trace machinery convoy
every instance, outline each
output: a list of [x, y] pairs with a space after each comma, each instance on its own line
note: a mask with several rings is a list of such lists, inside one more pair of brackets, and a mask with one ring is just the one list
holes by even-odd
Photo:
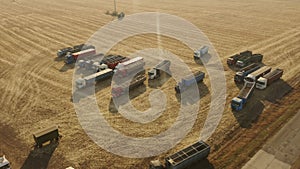
[[210, 152], [210, 146], [203, 141], [198, 141], [192, 145], [187, 147], [182, 150], [181, 150], [166, 158], [165, 159], [165, 165], [162, 164], [159, 160], [151, 161], [150, 164], [149, 169], [185, 169], [189, 167], [195, 163], [205, 159], [207, 158]]

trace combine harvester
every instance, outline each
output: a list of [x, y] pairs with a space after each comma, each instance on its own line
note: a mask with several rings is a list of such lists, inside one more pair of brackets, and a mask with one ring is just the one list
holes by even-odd
[[131, 59], [122, 63], [120, 63], [116, 66], [114, 71], [116, 75], [120, 77], [120, 78], [128, 76], [132, 74], [132, 73], [136, 73], [140, 71], [140, 70], [144, 70], [145, 63], [143, 58], [141, 57], [137, 57], [132, 59]]
[[199, 49], [194, 51], [194, 59], [199, 59], [205, 55], [208, 54], [209, 48], [208, 46], [203, 46], [203, 47]]
[[157, 78], [160, 77], [160, 76], [162, 72], [160, 71], [162, 71], [170, 73], [170, 68], [171, 62], [168, 60], [164, 60], [162, 61], [149, 71], [148, 72], [149, 79], [152, 80]]
[[283, 70], [281, 69], [276, 69], [272, 71], [264, 75], [264, 76], [259, 78], [256, 83], [256, 88], [260, 89], [264, 89], [268, 86], [274, 82], [278, 80], [282, 77], [283, 73]]
[[244, 82], [244, 78], [249, 74], [259, 69], [260, 67], [260, 66], [254, 63], [242, 69], [238, 72], [237, 71], [234, 77], [234, 81], [238, 83], [240, 83]]
[[263, 67], [247, 75], [244, 79], [245, 83], [253, 83], [255, 84], [258, 79], [271, 71], [271, 67], [265, 66], [263, 66]]
[[175, 86], [175, 89], [176, 93], [181, 93], [188, 89], [190, 86], [196, 83], [196, 84], [201, 81], [203, 81], [204, 77], [205, 77], [205, 73], [200, 71], [195, 72], [194, 74], [184, 78]]
[[5, 156], [4, 154], [1, 158], [0, 156], [0, 169], [12, 169], [10, 167], [10, 163], [5, 157]]
[[165, 159], [165, 167], [159, 160], [151, 161], [150, 164], [149, 169], [186, 169], [196, 163], [207, 158], [210, 152], [210, 146], [204, 142], [203, 141], [199, 141], [194, 144], [185, 148], [186, 149], [181, 150], [170, 156], [166, 158]]
[[70, 64], [75, 63], [79, 56], [80, 58], [85, 57], [91, 56], [96, 54], [96, 50], [94, 49], [85, 49], [87, 50], [83, 50], [75, 53], [70, 53], [65, 56], [66, 60], [65, 61], [66, 64]]
[[133, 80], [130, 82], [125, 82], [120, 85], [115, 85], [117, 86], [111, 85], [115, 87], [112, 88], [112, 97], [117, 98], [115, 97], [119, 97], [123, 95], [130, 90], [133, 89], [138, 86], [142, 85], [146, 79], [146, 78], [145, 74], [142, 74], [135, 76]]
[[113, 74], [113, 70], [108, 68], [107, 69], [99, 71], [100, 72], [95, 73], [83, 78], [80, 78], [75, 81], [76, 87], [77, 89], [81, 89], [91, 85], [93, 85], [97, 82], [103, 80], [112, 76]]
[[234, 110], [238, 111], [242, 110], [247, 101], [252, 95], [253, 91], [254, 91], [255, 83], [245, 83], [243, 88], [241, 90], [238, 96], [233, 98], [231, 102], [231, 106], [232, 110]]

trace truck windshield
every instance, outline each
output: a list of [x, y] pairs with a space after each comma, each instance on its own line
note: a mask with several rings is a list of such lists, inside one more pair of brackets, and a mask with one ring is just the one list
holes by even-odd
[[263, 82], [257, 81], [257, 84], [264, 85], [265, 85], [265, 82]]
[[255, 81], [251, 78], [247, 77], [246, 76], [245, 81], [252, 83]]
[[240, 103], [235, 101], [232, 101], [232, 105], [236, 107], [239, 107], [240, 105]]

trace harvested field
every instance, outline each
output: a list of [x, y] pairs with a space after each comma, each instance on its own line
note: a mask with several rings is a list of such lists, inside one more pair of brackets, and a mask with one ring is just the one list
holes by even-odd
[[[0, 11], [0, 104], [1, 108], [0, 121], [0, 154], [4, 153], [11, 163], [13, 168], [33, 169], [46, 168], [56, 169], [71, 166], [75, 168], [104, 168], [114, 169], [135, 168], [139, 169], [148, 168], [149, 161], [157, 158], [161, 159], [195, 142], [198, 138], [208, 112], [211, 99], [211, 84], [207, 77], [201, 86], [200, 110], [192, 131], [174, 148], [158, 156], [144, 159], [131, 159], [118, 156], [101, 149], [87, 136], [80, 125], [72, 103], [70, 99], [72, 95], [72, 80], [74, 69], [70, 66], [66, 66], [63, 61], [56, 58], [56, 50], [82, 43], [88, 40], [93, 33], [114, 19], [104, 13], [108, 10], [113, 10], [113, 2], [101, 0], [88, 0], [84, 1], [74, 0], [63, 1], [59, 0], [46, 1], [30, 0], [1, 0]], [[268, 131], [273, 134], [299, 109], [300, 53], [300, 3], [295, 0], [256, 0], [252, 1], [188, 0], [184, 1], [172, 0], [167, 1], [153, 0], [130, 0], [118, 2], [118, 9], [128, 15], [140, 12], [159, 12], [172, 14], [183, 18], [193, 23], [205, 33], [216, 49], [223, 63], [227, 82], [227, 97], [225, 109], [222, 119], [216, 131], [208, 141], [212, 148], [212, 152], [209, 159], [215, 168], [240, 168], [262, 145], [271, 134], [264, 137], [262, 131]], [[231, 99], [237, 95], [241, 86], [234, 84], [233, 77], [236, 72], [227, 67], [226, 60], [229, 56], [247, 49], [264, 55], [263, 63], [272, 67], [284, 69], [284, 74], [282, 79], [263, 91], [256, 90], [245, 110], [239, 114], [231, 112], [230, 105]], [[128, 136], [139, 137], [152, 136], [168, 129], [176, 119], [180, 105], [174, 91], [175, 81], [171, 79], [160, 88], [167, 94], [168, 101], [165, 113], [153, 123], [143, 125], [129, 121], [117, 113], [111, 113], [110, 85], [98, 84], [97, 88], [101, 89], [96, 94], [100, 109], [111, 126]], [[158, 36], [151, 34], [143, 34], [126, 39], [113, 47], [110, 52], [127, 56], [141, 49], [157, 47]], [[62, 138], [58, 145], [46, 147], [46, 153], [33, 150], [34, 141], [31, 134], [36, 130], [54, 123], [59, 125]], [[172, 38], [163, 36], [159, 37], [161, 47], [177, 55], [193, 70], [199, 69], [205, 72], [205, 68], [194, 61], [192, 55], [193, 51], [182, 43]], [[143, 86], [139, 87], [133, 94], [132, 104], [139, 110], [143, 111], [150, 107], [148, 97], [153, 89], [148, 87], [148, 82]], [[247, 146], [253, 144], [252, 149]], [[285, 114], [288, 109], [291, 113]], [[279, 124], [273, 127], [272, 123]], [[242, 153], [244, 147], [247, 151]]]

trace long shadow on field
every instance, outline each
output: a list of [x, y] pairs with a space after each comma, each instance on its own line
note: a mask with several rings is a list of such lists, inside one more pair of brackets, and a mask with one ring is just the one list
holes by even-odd
[[190, 104], [194, 104], [209, 93], [209, 90], [207, 85], [202, 82], [201, 82], [199, 83], [198, 84], [198, 90], [200, 98], [193, 98], [189, 96], [193, 96], [195, 91], [190, 90], [188, 89], [182, 93], [176, 93], [176, 100], [177, 98], [178, 102], [179, 102], [183, 101], [181, 99], [182, 97], [186, 98], [183, 102], [182, 104], [186, 104], [185, 105], [189, 103]]
[[75, 65], [74, 63], [72, 64], [63, 64], [65, 65], [58, 70], [61, 72], [65, 72], [69, 70], [70, 69], [74, 69]]
[[252, 98], [248, 101], [243, 109], [244, 110], [238, 111], [234, 111], [233, 114], [242, 128], [251, 128], [253, 122], [254, 124], [258, 119], [260, 115], [263, 111], [265, 106], [264, 105], [262, 102], [254, 98], [254, 96], [252, 96]]
[[215, 166], [214, 168], [213, 164], [210, 163], [209, 160], [205, 159], [206, 160], [203, 160], [199, 162], [195, 163], [190, 166], [184, 169], [215, 169]]
[[156, 89], [163, 86], [171, 77], [172, 76], [166, 73], [161, 73], [163, 74], [159, 77], [155, 79], [151, 80], [148, 79], [148, 85], [150, 88], [154, 88]]
[[266, 89], [262, 90], [256, 89], [256, 91], [255, 92], [260, 96], [261, 100], [265, 100], [274, 103], [278, 103], [278, 99], [279, 100], [282, 98], [293, 89], [290, 85], [281, 79], [280, 79], [275, 82], [269, 85]]
[[196, 59], [194, 58], [195, 63], [200, 64], [198, 65], [203, 65], [203, 63], [208, 63], [212, 56], [209, 54], [205, 54], [203, 57], [202, 55], [200, 59]]
[[41, 148], [35, 148], [35, 149], [30, 151], [30, 153], [24, 163], [21, 169], [46, 169], [51, 158], [54, 152], [58, 145], [58, 142], [56, 142], [47, 145]]
[[117, 113], [118, 111], [118, 107], [121, 105], [123, 105], [129, 102], [133, 99], [137, 97], [146, 91], [146, 85], [145, 84], [138, 86], [135, 88], [130, 90], [129, 93], [129, 101], [128, 98], [125, 96], [127, 95], [123, 95], [117, 98], [116, 103], [115, 105], [113, 98], [111, 98], [109, 106], [109, 112], [113, 113]]
[[95, 90], [91, 90], [91, 87], [93, 87], [93, 86], [85, 88], [81, 89], [77, 89], [73, 94], [71, 97], [71, 101], [75, 103], [79, 102], [81, 98], [82, 99], [85, 98], [87, 96], [93, 95], [99, 91], [100, 91], [105, 88], [111, 85], [111, 82], [112, 78], [110, 78], [112, 77], [108, 78], [96, 83], [94, 87]]

